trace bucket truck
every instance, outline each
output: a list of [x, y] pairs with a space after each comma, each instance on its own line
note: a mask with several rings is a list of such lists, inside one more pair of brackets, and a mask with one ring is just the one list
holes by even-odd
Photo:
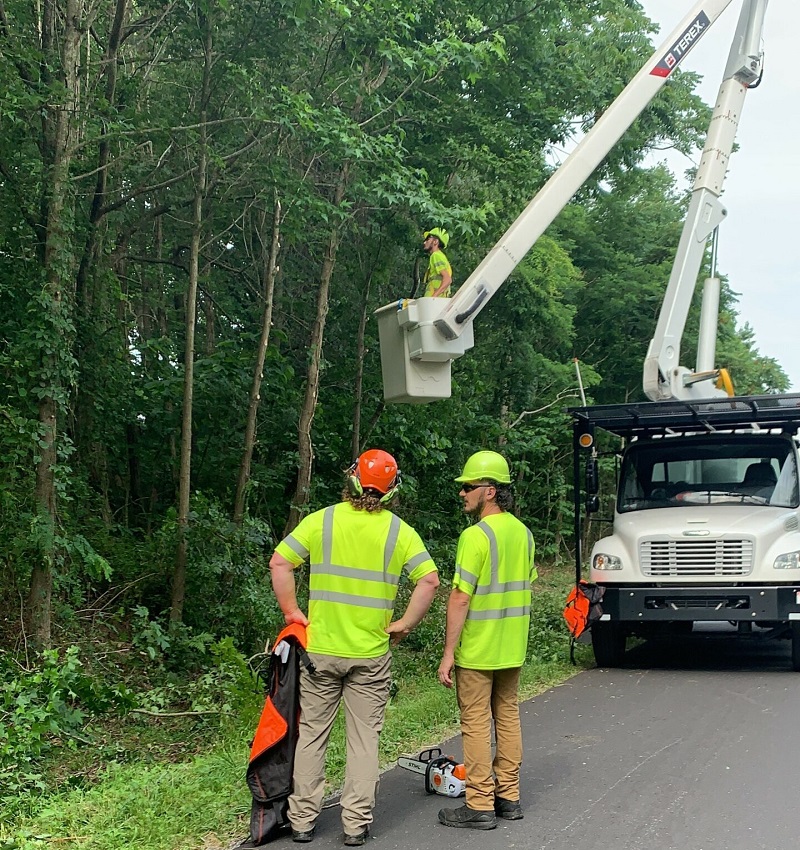
[[[614, 667], [623, 663], [627, 637], [687, 634], [697, 622], [717, 621], [738, 637], [791, 639], [791, 668], [800, 672], [800, 496], [798, 442], [800, 394], [735, 397], [728, 375], [714, 366], [720, 283], [714, 274], [717, 229], [727, 213], [719, 198], [747, 90], [759, 82], [762, 68], [762, 28], [768, 0], [743, 0], [740, 14], [659, 319], [644, 362], [643, 389], [650, 402], [573, 408], [576, 582], [582, 578], [583, 517], [600, 509], [598, 439], [603, 430], [620, 442], [611, 531], [593, 546], [588, 578], [604, 589], [602, 618], [590, 630], [597, 664]], [[451, 300], [424, 299], [387, 305], [378, 311], [386, 401], [425, 402], [450, 396], [450, 363], [473, 345], [472, 322], [543, 232], [731, 1], [705, 0], [692, 9], [540, 191]], [[713, 240], [712, 275], [704, 284], [697, 359], [694, 371], [680, 365], [681, 337], [709, 238]]]

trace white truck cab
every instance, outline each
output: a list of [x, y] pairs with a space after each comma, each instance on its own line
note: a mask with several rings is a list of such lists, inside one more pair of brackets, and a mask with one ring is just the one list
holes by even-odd
[[573, 408], [575, 454], [586, 456], [585, 500], [582, 506], [580, 474], [576, 475], [576, 537], [579, 541], [581, 508], [592, 514], [597, 508], [597, 430], [621, 437], [625, 445], [621, 455], [611, 533], [594, 543], [588, 573], [591, 581], [604, 588], [603, 618], [592, 627], [592, 643], [599, 666], [619, 666], [628, 635], [650, 636], [655, 632], [689, 632], [696, 621], [726, 621], [736, 624], [738, 633], [761, 638], [792, 638], [792, 668], [800, 671], [800, 495], [797, 434], [800, 426], [800, 394], [685, 402], [677, 401]]

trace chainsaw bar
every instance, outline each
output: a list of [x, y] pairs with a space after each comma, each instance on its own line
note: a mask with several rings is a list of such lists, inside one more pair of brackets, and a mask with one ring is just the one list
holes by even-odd
[[397, 761], [398, 766], [420, 774], [425, 775], [427, 768], [427, 762], [423, 762], [416, 758], [404, 757], [399, 757]]

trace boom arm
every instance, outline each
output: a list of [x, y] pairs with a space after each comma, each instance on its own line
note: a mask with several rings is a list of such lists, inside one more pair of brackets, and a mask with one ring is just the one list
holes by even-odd
[[472, 321], [505, 281], [532, 246], [590, 176], [629, 127], [659, 91], [680, 63], [732, 0], [706, 0], [698, 3], [650, 58], [547, 182], [455, 295], [435, 323], [437, 329], [448, 340], [461, 334], [467, 323]]
[[724, 390], [702, 383], [719, 376], [719, 371], [713, 368], [717, 331], [720, 281], [715, 276], [706, 280], [701, 314], [698, 356], [694, 373], [679, 365], [681, 340], [708, 239], [723, 220], [727, 212], [719, 199], [748, 87], [759, 79], [762, 69], [762, 33], [767, 0], [745, 0], [742, 9], [715, 106], [700, 164], [695, 180], [690, 204], [654, 335], [650, 343], [643, 370], [643, 389], [651, 400], [707, 398], [726, 394]]
[[[640, 70], [552, 176], [457, 292], [452, 299], [418, 299], [408, 308], [402, 303], [383, 307], [378, 310], [385, 398], [389, 401], [428, 401], [449, 396], [449, 363], [472, 345], [472, 322], [506, 280], [533, 245], [661, 88], [692, 48], [730, 4], [731, 0], [700, 0]], [[746, 4], [765, 4], [767, 0], [745, 0]], [[406, 371], [397, 381], [398, 366]], [[393, 390], [386, 389], [391, 379]]]

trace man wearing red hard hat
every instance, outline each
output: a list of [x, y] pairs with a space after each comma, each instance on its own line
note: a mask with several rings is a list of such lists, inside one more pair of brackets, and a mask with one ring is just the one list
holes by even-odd
[[[388, 509], [401, 483], [396, 460], [386, 451], [375, 449], [364, 452], [348, 470], [341, 502], [309, 515], [277, 546], [270, 563], [273, 587], [287, 624], [308, 625], [308, 654], [316, 671], [301, 670], [299, 736], [295, 753], [294, 790], [290, 797], [288, 814], [295, 843], [312, 842], [324, 795], [325, 756], [331, 729], [340, 703], [344, 699], [347, 734], [347, 765], [341, 802], [344, 843], [348, 846], [364, 845], [369, 834], [379, 775], [378, 742], [391, 685], [391, 643], [398, 643], [424, 618], [439, 585], [436, 567], [418, 533]], [[310, 565], [308, 618], [297, 605], [293, 570], [308, 559]], [[392, 613], [402, 571], [415, 585], [403, 616], [392, 622]]]

